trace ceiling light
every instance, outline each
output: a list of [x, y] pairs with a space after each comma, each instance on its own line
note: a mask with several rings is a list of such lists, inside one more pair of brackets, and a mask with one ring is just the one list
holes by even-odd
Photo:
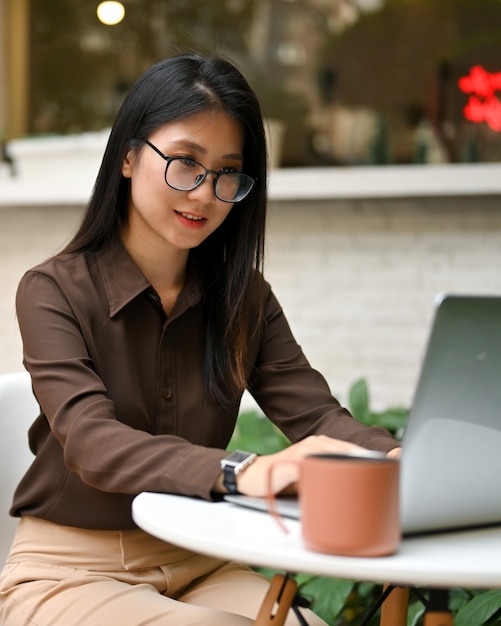
[[99, 4], [97, 8], [97, 15], [99, 20], [106, 25], [115, 25], [121, 22], [125, 15], [125, 7], [121, 2], [115, 1], [104, 1]]

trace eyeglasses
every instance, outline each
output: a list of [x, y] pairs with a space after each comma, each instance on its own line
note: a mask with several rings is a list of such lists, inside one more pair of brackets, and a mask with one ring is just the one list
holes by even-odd
[[201, 185], [209, 174], [214, 174], [213, 189], [215, 196], [223, 202], [234, 203], [242, 201], [251, 191], [255, 183], [255, 179], [243, 173], [235, 171], [216, 171], [208, 169], [195, 160], [185, 156], [171, 157], [164, 154], [153, 144], [148, 139], [141, 139], [166, 161], [164, 177], [166, 184], [173, 189], [180, 191], [190, 191]]

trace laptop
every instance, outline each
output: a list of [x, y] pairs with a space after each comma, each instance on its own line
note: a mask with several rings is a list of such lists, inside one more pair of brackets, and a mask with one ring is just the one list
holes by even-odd
[[[437, 297], [434, 318], [402, 444], [400, 483], [401, 519], [403, 534], [408, 535], [454, 530], [501, 523], [501, 296], [442, 295]], [[284, 516], [300, 519], [298, 500], [277, 498], [277, 510]], [[252, 499], [245, 496], [227, 496], [227, 499], [245, 506], [267, 510], [265, 499]]]

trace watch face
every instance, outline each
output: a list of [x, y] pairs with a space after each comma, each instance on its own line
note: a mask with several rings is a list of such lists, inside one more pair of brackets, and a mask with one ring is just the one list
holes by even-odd
[[248, 452], [238, 451], [238, 450], [233, 452], [227, 457], [226, 461], [233, 463], [238, 464], [246, 460], [250, 455], [250, 453]]

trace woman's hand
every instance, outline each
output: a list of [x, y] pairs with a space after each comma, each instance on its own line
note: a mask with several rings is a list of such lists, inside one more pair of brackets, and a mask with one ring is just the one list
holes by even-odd
[[273, 471], [272, 492], [277, 493], [284, 491], [295, 492], [295, 486], [299, 478], [299, 468], [298, 463], [304, 456], [321, 453], [365, 453], [366, 449], [352, 443], [322, 435], [310, 436], [276, 453], [269, 455], [260, 456], [236, 477], [238, 491], [247, 495], [265, 497], [268, 493], [268, 478], [271, 466], [278, 465]]

